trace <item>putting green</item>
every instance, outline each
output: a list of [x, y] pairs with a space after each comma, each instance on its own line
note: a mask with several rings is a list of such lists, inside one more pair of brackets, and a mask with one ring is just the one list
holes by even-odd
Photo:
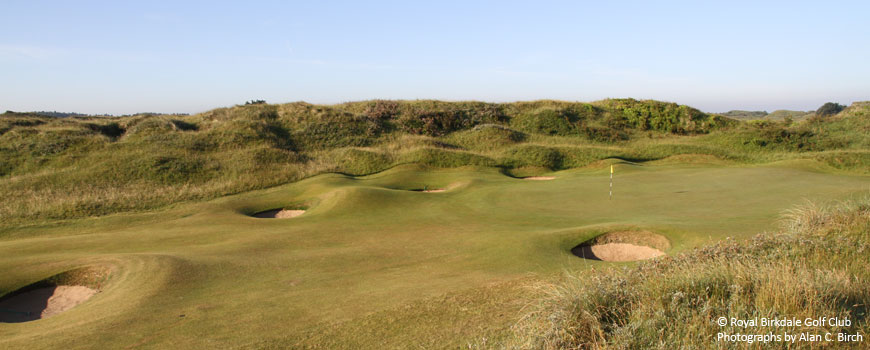
[[[776, 227], [781, 212], [808, 199], [818, 201], [840, 199], [870, 190], [870, 177], [827, 173], [793, 165], [742, 167], [661, 165], [644, 167], [620, 162], [616, 167], [613, 200], [608, 200], [608, 170], [584, 169], [553, 173], [551, 181], [523, 181], [486, 168], [427, 170], [408, 165], [363, 178], [329, 174], [274, 188], [221, 198], [213, 201], [179, 205], [156, 212], [114, 215], [10, 230], [0, 234], [0, 290], [3, 294], [66, 270], [88, 265], [106, 265], [115, 271], [102, 291], [86, 302], [62, 314], [30, 323], [0, 324], [0, 348], [214, 348], [305, 344], [304, 336], [329, 330], [335, 323], [375, 322], [355, 329], [380, 327], [371, 317], [449, 293], [477, 288], [534, 274], [549, 274], [572, 268], [614, 266], [619, 264], [584, 260], [571, 255], [570, 248], [608, 230], [636, 228], [657, 232], [671, 240], [670, 254], [727, 237], [743, 238]], [[306, 207], [305, 214], [285, 221], [254, 218], [251, 214], [282, 207]], [[412, 324], [386, 326], [388, 338], [416, 326]], [[345, 334], [348, 346], [377, 346], [355, 338], [359, 334]], [[456, 343], [461, 334], [446, 334], [442, 345]], [[424, 188], [446, 189], [442, 192], [420, 192]], [[458, 319], [444, 318], [438, 322], [456, 323]]]

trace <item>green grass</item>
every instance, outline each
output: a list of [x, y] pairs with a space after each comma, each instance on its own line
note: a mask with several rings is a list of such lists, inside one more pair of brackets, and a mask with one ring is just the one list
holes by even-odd
[[178, 202], [202, 200], [269, 187], [329, 172], [359, 175], [376, 173], [401, 164], [415, 163], [445, 168], [473, 165], [501, 168], [507, 174], [523, 174], [585, 167], [613, 157], [640, 163], [699, 153], [735, 163], [756, 164], [807, 158], [846, 172], [867, 173], [870, 124], [867, 104], [857, 103], [836, 116], [791, 124], [770, 121], [739, 122], [705, 114], [686, 106], [669, 103], [623, 99], [585, 103], [542, 101], [495, 104], [476, 102], [406, 101], [368, 101], [321, 107], [303, 103], [240, 106], [218, 109], [193, 116], [147, 115], [117, 118], [52, 118], [13, 113], [0, 116], [0, 195], [6, 199], [0, 203], [0, 232], [9, 227], [122, 212], [151, 210]]
[[[22, 114], [0, 115], [0, 296], [42, 280], [77, 281], [81, 271], [111, 271], [95, 298], [57, 317], [23, 324], [0, 324], [0, 348], [408, 348], [494, 347], [548, 343], [551, 329], [522, 324], [541, 331], [533, 335], [511, 327], [528, 314], [527, 304], [545, 305], [535, 316], [577, 304], [537, 302], [534, 286], [542, 282], [559, 283], [561, 271], [577, 271], [609, 291], [620, 277], [590, 272], [637, 264], [584, 261], [570, 254], [571, 248], [603, 233], [618, 230], [649, 230], [668, 238], [671, 256], [730, 238], [741, 242], [761, 232], [777, 230], [780, 213], [809, 199], [822, 202], [846, 198], [870, 190], [870, 106], [859, 102], [835, 116], [791, 123], [773, 121], [737, 122], [676, 104], [625, 99], [583, 103], [548, 101], [505, 103], [418, 101], [366, 101], [327, 106], [299, 103], [222, 108], [192, 116], [148, 115], [118, 118], [49, 118]], [[691, 278], [727, 280], [785, 271], [782, 278], [821, 277], [782, 262], [727, 271], [691, 254], [674, 261], [700, 261], [657, 272], [663, 281], [629, 296], [638, 300], [664, 295]], [[276, 208], [307, 208], [305, 215], [285, 220], [250, 218], [249, 214]], [[616, 166], [614, 200], [608, 200], [609, 164]], [[695, 340], [698, 333], [682, 329], [673, 342]], [[528, 181], [516, 177], [551, 174], [555, 181]], [[818, 286], [850, 290], [850, 286], [834, 280]], [[423, 188], [448, 188], [444, 193], [421, 193]], [[689, 317], [694, 309], [684, 308], [672, 317]], [[592, 293], [568, 283], [570, 293]]]
[[[640, 166], [617, 162], [614, 200], [607, 200], [608, 170], [595, 168], [556, 172], [552, 181], [523, 181], [503, 175], [498, 169], [472, 167], [442, 170], [407, 165], [363, 178], [329, 173], [278, 187], [140, 214], [119, 214], [7, 230], [0, 239], [1, 291], [8, 292], [57, 273], [83, 266], [111, 266], [114, 272], [100, 295], [61, 316], [35, 322], [0, 326], [3, 347], [53, 348], [67, 343], [73, 348], [250, 347], [377, 348], [379, 344], [422, 344], [445, 348], [504, 341], [531, 292], [522, 286], [550, 278], [564, 269], [607, 268], [608, 263], [585, 261], [571, 255], [569, 249], [605, 230], [629, 227], [659, 232], [673, 242], [670, 255], [727, 237], [745, 238], [762, 231], [775, 229], [779, 213], [806, 198], [837, 199], [868, 190], [867, 177], [804, 170], [791, 166]], [[257, 219], [246, 216], [261, 210], [300, 205], [310, 208], [302, 217], [284, 220]], [[451, 187], [443, 193], [419, 193], [409, 189]]]

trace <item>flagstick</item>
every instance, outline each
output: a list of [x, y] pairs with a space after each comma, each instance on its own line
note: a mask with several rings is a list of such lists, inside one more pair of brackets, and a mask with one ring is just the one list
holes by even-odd
[[612, 200], [613, 178], [613, 166], [611, 163], [610, 172], [610, 187], [609, 196], [609, 200]]

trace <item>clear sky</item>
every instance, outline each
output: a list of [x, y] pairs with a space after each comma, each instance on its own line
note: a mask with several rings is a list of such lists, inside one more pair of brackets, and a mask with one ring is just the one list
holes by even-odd
[[687, 104], [712, 112], [731, 110], [815, 109], [828, 100], [847, 104], [870, 97], [870, 2], [730, 1], [570, 1], [562, 2], [456, 1], [239, 2], [203, 1], [29, 1], [4, 0], [0, 4], [0, 111], [52, 110], [84, 113], [197, 112], [260, 98], [274, 104], [302, 100], [314, 103], [333, 103], [369, 99], [422, 99], [508, 101], [549, 98], [573, 101], [590, 101], [610, 97], [651, 98]]

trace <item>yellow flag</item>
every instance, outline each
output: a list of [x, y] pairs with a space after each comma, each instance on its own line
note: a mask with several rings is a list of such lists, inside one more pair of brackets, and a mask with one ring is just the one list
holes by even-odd
[[612, 175], [613, 173], [613, 165], [611, 163], [610, 171]]

